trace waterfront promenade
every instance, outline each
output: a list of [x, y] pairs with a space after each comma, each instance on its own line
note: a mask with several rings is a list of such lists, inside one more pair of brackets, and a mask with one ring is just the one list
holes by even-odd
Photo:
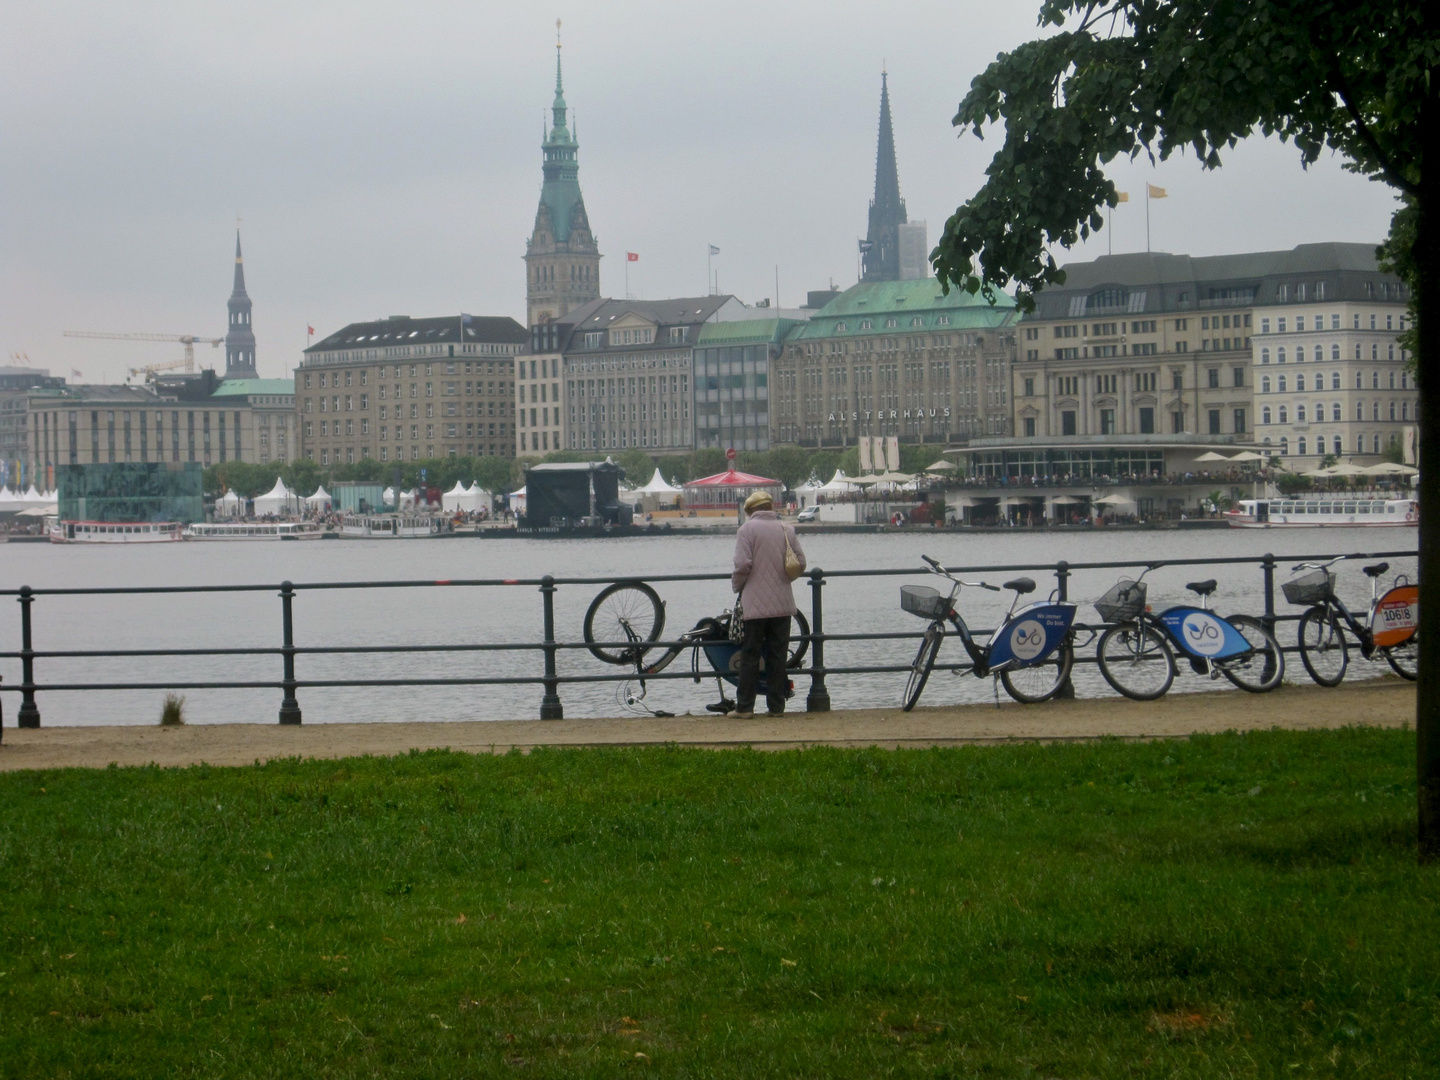
[[789, 749], [812, 745], [895, 748], [1034, 741], [1182, 738], [1192, 734], [1277, 728], [1305, 730], [1361, 725], [1396, 727], [1414, 723], [1415, 685], [1388, 677], [1327, 688], [1287, 685], [1265, 696], [1232, 691], [1170, 695], [1154, 703], [1105, 698], [1022, 706], [1014, 703], [921, 708], [907, 714], [897, 709], [849, 710], [744, 721], [715, 717], [322, 724], [293, 727], [273, 724], [219, 724], [166, 728], [133, 725], [6, 729], [0, 748], [0, 771], [119, 766], [235, 766], [288, 757], [327, 759], [368, 755], [385, 756], [438, 748], [485, 754], [538, 748], [672, 744], [708, 748]]

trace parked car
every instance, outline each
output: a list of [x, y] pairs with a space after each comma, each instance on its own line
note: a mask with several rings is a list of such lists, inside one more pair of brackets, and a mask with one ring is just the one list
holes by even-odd
[[808, 523], [816, 521], [819, 515], [819, 505], [812, 505], [802, 509], [797, 516], [797, 523]]

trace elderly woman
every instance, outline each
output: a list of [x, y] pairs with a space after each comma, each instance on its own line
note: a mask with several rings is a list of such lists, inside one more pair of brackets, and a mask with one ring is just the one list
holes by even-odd
[[782, 524], [774, 510], [772, 496], [765, 492], [754, 492], [743, 505], [748, 520], [738, 529], [731, 586], [739, 596], [744, 622], [735, 710], [730, 714], [743, 719], [753, 717], [757, 688], [759, 662], [763, 654], [767, 679], [767, 712], [773, 716], [783, 715], [788, 679], [785, 673], [791, 622], [797, 610], [785, 564], [787, 543], [804, 570], [805, 556], [793, 527]]

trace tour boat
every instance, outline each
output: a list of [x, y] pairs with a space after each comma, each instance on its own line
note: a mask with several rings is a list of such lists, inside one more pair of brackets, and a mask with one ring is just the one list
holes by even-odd
[[319, 523], [308, 521], [295, 522], [264, 522], [242, 523], [233, 522], [199, 523], [189, 526], [185, 531], [186, 540], [213, 541], [312, 540], [321, 538], [322, 532]]
[[1418, 522], [1418, 502], [1410, 498], [1389, 499], [1332, 496], [1321, 497], [1239, 500], [1237, 509], [1225, 513], [1231, 527], [1245, 528], [1353, 526], [1366, 527], [1395, 526], [1415, 526]]
[[153, 522], [121, 523], [78, 521], [62, 521], [52, 527], [49, 537], [52, 543], [133, 544], [144, 543], [179, 542], [184, 538], [183, 526], [176, 522]]
[[341, 538], [413, 538], [437, 535], [440, 531], [440, 522], [435, 518], [424, 515], [399, 515], [395, 514], [373, 515], [347, 514], [342, 521]]

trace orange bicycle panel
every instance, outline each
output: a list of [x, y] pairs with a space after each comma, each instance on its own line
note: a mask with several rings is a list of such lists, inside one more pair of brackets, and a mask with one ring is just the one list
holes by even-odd
[[1382, 648], [1391, 647], [1401, 644], [1413, 636], [1418, 626], [1418, 586], [1404, 585], [1390, 590], [1379, 600], [1371, 620], [1371, 629], [1375, 645]]

